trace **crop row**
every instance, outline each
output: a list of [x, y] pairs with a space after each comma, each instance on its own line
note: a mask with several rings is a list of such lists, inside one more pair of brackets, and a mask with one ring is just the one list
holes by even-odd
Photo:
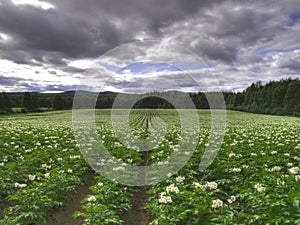
[[[1, 121], [0, 160], [0, 171], [1, 197], [17, 203], [6, 209], [0, 224], [43, 224], [50, 211], [65, 204], [75, 187], [85, 182], [86, 174], [91, 173], [91, 167], [85, 162], [86, 158], [93, 168], [101, 172], [101, 168], [108, 165], [105, 176], [121, 175], [131, 164], [136, 166], [152, 164], [170, 171], [167, 175], [163, 169], [161, 173], [146, 172], [143, 176], [150, 181], [149, 202], [148, 206], [154, 217], [150, 224], [282, 224], [300, 224], [300, 155], [300, 122], [297, 118], [260, 115], [232, 112], [228, 112], [226, 135], [216, 157], [211, 165], [204, 170], [199, 170], [199, 164], [205, 152], [211, 132], [210, 117], [209, 111], [199, 111], [200, 125], [198, 129], [192, 121], [183, 131], [179, 116], [175, 110], [133, 110], [130, 115], [130, 121], [125, 120], [120, 111], [112, 126], [109, 110], [98, 110], [96, 114], [97, 133], [95, 137], [89, 130], [82, 128], [75, 139], [71, 126], [69, 113], [47, 114], [35, 118], [34, 122], [29, 121], [27, 117]], [[74, 213], [74, 217], [85, 217], [84, 224], [122, 224], [121, 215], [132, 208], [131, 199], [135, 188], [118, 184], [101, 176], [95, 175], [96, 184], [90, 187], [91, 193], [82, 200], [82, 211]], [[112, 159], [107, 159], [98, 152], [100, 144], [112, 155]], [[188, 162], [179, 170], [181, 159], [190, 158]], [[137, 173], [136, 179], [131, 179], [132, 185], [140, 179]], [[195, 151], [191, 152], [188, 146], [195, 146]], [[158, 183], [153, 181], [160, 178], [165, 180]], [[145, 148], [151, 151], [144, 153]]]

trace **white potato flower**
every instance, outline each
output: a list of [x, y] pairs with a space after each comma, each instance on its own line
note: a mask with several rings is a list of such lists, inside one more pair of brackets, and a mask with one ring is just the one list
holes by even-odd
[[280, 166], [274, 166], [274, 167], [267, 169], [267, 171], [272, 172], [278, 172], [282, 169], [281, 168]]
[[206, 187], [208, 188], [206, 189], [213, 190], [214, 190], [218, 188], [218, 184], [215, 182], [207, 182]]
[[14, 187], [17, 188], [24, 188], [28, 185], [26, 184], [24, 184], [14, 183]]
[[195, 188], [205, 190], [206, 189], [206, 185], [203, 185], [197, 182], [193, 182], [193, 186], [194, 184]]
[[237, 155], [235, 153], [231, 153], [227, 156], [229, 156], [229, 158], [235, 157]]
[[177, 188], [174, 184], [172, 184], [166, 187], [166, 192], [169, 193], [173, 193], [178, 194], [179, 192], [178, 186]]
[[215, 200], [213, 200], [212, 203], [211, 207], [215, 209], [219, 208], [223, 206], [223, 201], [219, 199]]
[[260, 193], [264, 192], [266, 189], [267, 188], [263, 187], [260, 183], [258, 183], [254, 186], [256, 190]]
[[165, 204], [172, 203], [173, 202], [171, 197], [169, 196], [161, 196], [159, 199], [159, 203], [164, 203]]
[[228, 198], [228, 203], [231, 204], [236, 201], [236, 197], [234, 196], [230, 196], [229, 200]]
[[294, 175], [298, 173], [300, 169], [297, 167], [293, 167], [289, 169], [289, 172]]
[[36, 179], [36, 175], [28, 175], [29, 180], [34, 181]]
[[104, 185], [102, 182], [98, 182], [97, 185], [98, 186], [100, 187]]
[[87, 201], [90, 202], [95, 202], [96, 201], [96, 197], [95, 196], [92, 196], [88, 197]]
[[233, 167], [232, 172], [240, 173], [241, 171], [241, 169], [239, 168], [234, 168]]
[[176, 178], [176, 180], [178, 183], [182, 183], [185, 179], [184, 177], [180, 176]]

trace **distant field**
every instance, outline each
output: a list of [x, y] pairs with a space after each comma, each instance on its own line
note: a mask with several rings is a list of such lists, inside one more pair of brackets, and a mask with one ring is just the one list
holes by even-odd
[[[213, 224], [300, 224], [300, 118], [262, 115], [231, 111], [227, 111], [227, 131], [221, 148], [213, 163], [205, 171], [199, 171], [198, 167], [210, 134], [210, 110], [199, 110], [200, 127], [195, 152], [183, 169], [165, 181], [145, 188], [129, 187], [114, 183], [94, 172], [85, 161], [78, 147], [81, 143], [77, 143], [72, 132], [72, 111], [58, 111], [0, 116], [0, 225], [9, 224], [122, 224], [122, 220], [127, 224], [134, 224], [130, 221], [142, 221], [141, 224], [186, 224], [190, 225]], [[126, 168], [126, 165], [143, 165], [147, 163], [158, 164], [163, 161], [168, 162], [169, 156], [178, 150], [181, 132], [176, 110], [132, 110], [130, 127], [135, 136], [145, 139], [149, 133], [149, 124], [152, 118], [160, 116], [167, 126], [165, 138], [162, 143], [158, 143], [145, 158], [145, 154], [121, 143], [111, 125], [111, 110], [96, 110], [96, 122], [98, 133], [107, 149], [115, 158], [120, 159], [120, 169]], [[73, 194], [85, 185], [87, 190], [84, 195]], [[65, 220], [54, 216], [61, 211], [66, 213]], [[74, 211], [76, 219], [71, 218]], [[198, 132], [191, 131], [190, 136]], [[153, 122], [159, 123], [160, 119]]]

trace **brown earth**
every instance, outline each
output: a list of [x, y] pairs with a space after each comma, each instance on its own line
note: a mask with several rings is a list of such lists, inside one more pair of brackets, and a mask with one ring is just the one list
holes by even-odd
[[[135, 191], [133, 191], [132, 204], [132, 209], [124, 214], [120, 217], [125, 221], [124, 225], [148, 225], [153, 219], [153, 217], [150, 209], [146, 209], [145, 207], [146, 207], [148, 203], [149, 195], [146, 194], [147, 190], [151, 187], [143, 186], [141, 187], [134, 187]], [[140, 164], [143, 166], [147, 166], [151, 164], [151, 161], [149, 156], [151, 152], [152, 151], [144, 151], [142, 156], [143, 162]], [[143, 183], [144, 180], [145, 181], [147, 174], [145, 170], [144, 172], [144, 176], [141, 177]]]
[[72, 216], [75, 211], [80, 211], [82, 210], [81, 206], [81, 202], [86, 196], [87, 195], [91, 194], [89, 187], [95, 184], [95, 182], [93, 178], [93, 175], [89, 175], [87, 179], [87, 180], [83, 186], [78, 186], [69, 198], [65, 206], [60, 207], [56, 209], [52, 212], [49, 215], [47, 219], [47, 225], [79, 225], [83, 223], [83, 218], [78, 218], [75, 220]]
[[124, 220], [124, 225], [146, 225], [150, 223], [152, 221], [153, 217], [151, 214], [151, 210], [145, 208], [148, 202], [148, 200], [149, 196], [145, 192], [149, 189], [146, 187], [136, 187], [134, 193], [133, 191], [132, 204], [132, 209], [121, 216], [122, 220]]
[[4, 199], [4, 200], [0, 202], [0, 220], [3, 219], [4, 215], [3, 213], [4, 209], [9, 207], [12, 206], [16, 205], [18, 203], [15, 201], [8, 201]]

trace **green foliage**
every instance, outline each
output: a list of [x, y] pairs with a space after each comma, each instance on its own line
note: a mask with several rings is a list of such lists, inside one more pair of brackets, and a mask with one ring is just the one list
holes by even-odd
[[25, 92], [23, 96], [22, 105], [22, 112], [31, 112], [38, 111], [39, 106], [39, 102], [37, 93], [35, 93]]
[[[223, 145], [213, 163], [205, 171], [199, 171], [198, 168], [208, 136], [209, 127], [201, 130], [199, 138], [200, 142], [189, 163], [177, 174], [169, 179], [154, 186], [149, 193], [151, 195], [149, 207], [156, 218], [149, 224], [153, 225], [168, 224], [179, 225], [187, 224], [191, 225], [206, 224], [256, 224], [260, 225], [269, 224], [286, 224], [293, 225], [298, 224], [300, 217], [299, 192], [300, 173], [300, 159], [299, 154], [300, 144], [298, 136], [300, 127], [299, 118], [258, 115], [235, 112], [228, 112], [228, 126]], [[168, 142], [169, 148], [162, 148], [153, 152], [152, 157], [159, 160], [166, 159], [171, 152], [174, 140]], [[209, 123], [204, 114], [200, 115], [205, 118], [202, 127]], [[210, 188], [212, 182], [217, 183], [217, 188]], [[213, 203], [217, 200], [222, 201], [218, 207]], [[171, 201], [164, 202], [164, 197], [170, 197]], [[169, 186], [173, 184], [173, 191]], [[178, 178], [183, 176], [184, 180]]]
[[[210, 112], [206, 110], [199, 110], [200, 128], [199, 136], [195, 136], [195, 129], [190, 129], [190, 134], [198, 143], [196, 149], [188, 163], [175, 175], [160, 183], [150, 186], [148, 207], [155, 216], [150, 225], [159, 224], [189, 225], [208, 224], [247, 224], [294, 225], [300, 223], [299, 189], [300, 175], [299, 138], [300, 122], [299, 118], [261, 115], [230, 111], [227, 115], [227, 131], [221, 148], [213, 163], [205, 170], [199, 171], [199, 164], [210, 136], [211, 129]], [[72, 132], [72, 116], [70, 111], [58, 111], [23, 115], [0, 116], [0, 178], [0, 197], [4, 199], [16, 201], [16, 206], [8, 207], [4, 212], [4, 218], [0, 221], [0, 225], [27, 224], [45, 224], [45, 220], [50, 211], [65, 204], [69, 195], [91, 170], [82, 156]], [[92, 193], [84, 198], [81, 211], [75, 213], [73, 217], [85, 217], [85, 224], [121, 224], [120, 215], [130, 209], [133, 188], [127, 188], [109, 181], [100, 176], [95, 176], [96, 184], [90, 187]], [[178, 144], [181, 139], [181, 127], [176, 110], [140, 110], [132, 110], [130, 127], [134, 135], [141, 138], [147, 138], [149, 134], [149, 126], [155, 116], [160, 115], [167, 125], [166, 133], [162, 142], [155, 138], [153, 143], [157, 143], [149, 153], [150, 163], [168, 162], [170, 155], [178, 150]], [[142, 154], [121, 142], [111, 127], [111, 110], [96, 110], [96, 121], [98, 134], [107, 150], [122, 162], [122, 166], [129, 164], [137, 165], [143, 162]]]
[[65, 99], [60, 95], [58, 94], [54, 96], [53, 99], [52, 103], [52, 107], [57, 110], [62, 110], [66, 108], [66, 106]]
[[98, 181], [96, 185], [90, 187], [92, 194], [87, 196], [82, 202], [84, 212], [76, 211], [73, 216], [76, 218], [81, 217], [85, 218], [83, 225], [90, 225], [99, 224], [103, 225], [116, 224], [123, 224], [123, 221], [121, 220], [119, 215], [124, 212], [129, 210], [131, 207], [131, 203], [130, 199], [132, 195], [127, 189], [127, 188], [117, 184], [106, 181], [101, 177], [94, 177]]
[[0, 114], [6, 114], [14, 112], [12, 110], [12, 104], [10, 98], [7, 93], [3, 92], [1, 93], [0, 94]]
[[288, 79], [286, 80], [276, 81], [272, 81], [264, 85], [259, 82], [253, 84], [245, 90], [239, 93], [224, 93], [227, 107], [231, 109], [256, 113], [266, 114], [283, 115], [300, 116], [300, 79]]
[[4, 211], [4, 219], [0, 220], [0, 224], [12, 225], [15, 224], [44, 224], [48, 213], [54, 208], [63, 205], [66, 201], [70, 193], [73, 192], [75, 187], [81, 183], [85, 175], [90, 171], [89, 167], [83, 159], [78, 148], [76, 148], [73, 135], [70, 128], [63, 123], [67, 118], [65, 114], [61, 119], [56, 118], [57, 123], [53, 126], [53, 113], [48, 116], [35, 118], [39, 114], [34, 114], [35, 120], [30, 116], [20, 117], [15, 117], [12, 122], [4, 120], [0, 121], [1, 126], [0, 135], [0, 178], [0, 196], [10, 201], [16, 202], [16, 205], [8, 208]]

